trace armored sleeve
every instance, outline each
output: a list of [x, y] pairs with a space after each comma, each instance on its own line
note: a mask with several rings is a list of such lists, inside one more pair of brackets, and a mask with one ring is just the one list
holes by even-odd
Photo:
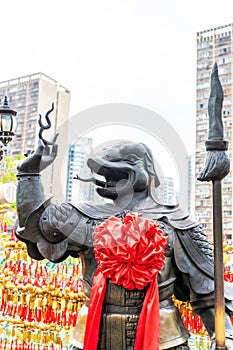
[[[208, 241], [200, 226], [187, 230], [176, 230], [174, 252], [176, 264], [179, 270], [182, 272], [185, 283], [190, 288], [190, 301], [195, 312], [198, 312], [205, 304], [205, 307], [212, 307], [214, 304], [214, 256], [212, 247]], [[225, 297], [227, 309], [231, 312], [233, 309], [232, 298], [233, 300], [233, 286], [229, 283], [225, 282]]]
[[79, 257], [79, 253], [86, 250], [93, 245], [92, 236], [93, 228], [88, 217], [85, 216], [81, 213], [69, 203], [64, 203], [62, 204], [51, 204], [39, 208], [30, 215], [27, 220], [23, 229], [17, 231], [17, 237], [26, 243], [28, 248], [28, 252], [31, 257], [38, 260], [45, 258], [51, 261], [59, 262], [65, 259], [69, 254], [75, 257]]

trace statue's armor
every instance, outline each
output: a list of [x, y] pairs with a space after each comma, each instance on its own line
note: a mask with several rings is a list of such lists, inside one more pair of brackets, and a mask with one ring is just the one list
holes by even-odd
[[[121, 286], [116, 285], [108, 281], [104, 303], [102, 317], [102, 321], [100, 339], [98, 349], [105, 350], [109, 349], [114, 350], [134, 350], [134, 345], [137, 325], [147, 288], [140, 290], [127, 290]], [[167, 246], [165, 252], [165, 263], [163, 268], [158, 277], [160, 304], [160, 349], [167, 349], [182, 344], [188, 339], [189, 335], [183, 324], [179, 313], [172, 300], [172, 296], [174, 293], [174, 283], [176, 280], [176, 270], [174, 264], [173, 248], [174, 246], [174, 230], [167, 224], [161, 221], [160, 225], [168, 239]], [[83, 281], [84, 291], [89, 299], [92, 279], [97, 266], [94, 257], [92, 248], [80, 255], [83, 263]], [[109, 337], [114, 331], [118, 335], [115, 337]]]
[[[200, 227], [195, 223], [189, 220], [177, 220], [175, 215], [166, 215], [158, 210], [158, 214], [155, 209], [140, 211], [142, 215], [157, 220], [168, 239], [165, 254], [165, 264], [158, 276], [158, 280], [160, 304], [160, 344], [159, 349], [169, 349], [186, 343], [189, 335], [182, 322], [179, 312], [172, 302], [172, 298], [174, 294], [181, 300], [190, 300], [195, 312], [200, 313], [206, 308], [213, 307], [214, 301], [213, 258], [213, 252]], [[50, 205], [46, 208], [40, 207], [29, 216], [23, 229], [18, 232], [19, 237], [28, 244], [30, 256], [34, 258], [45, 257], [53, 261], [60, 261], [66, 258], [68, 254], [81, 257], [82, 262], [84, 291], [87, 297], [87, 306], [89, 301], [92, 282], [97, 266], [94, 256], [92, 233], [97, 225], [110, 216], [110, 212], [96, 214], [96, 207], [93, 211], [83, 207], [74, 207], [68, 203], [61, 205]], [[105, 350], [133, 350], [137, 324], [145, 295], [147, 287], [142, 290], [127, 290], [121, 286], [114, 285], [108, 280], [106, 293], [103, 308], [98, 349]], [[32, 226], [37, 243], [28, 243]], [[232, 300], [232, 289], [228, 286], [225, 292], [227, 300]], [[194, 254], [198, 254], [199, 258], [194, 260]], [[205, 294], [202, 294], [204, 286]]]

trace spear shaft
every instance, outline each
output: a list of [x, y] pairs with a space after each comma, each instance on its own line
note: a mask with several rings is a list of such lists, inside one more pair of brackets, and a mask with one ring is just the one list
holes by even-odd
[[207, 155], [205, 165], [198, 177], [198, 180], [205, 181], [212, 181], [213, 207], [213, 227], [214, 249], [214, 268], [215, 290], [215, 339], [216, 343], [215, 348], [218, 350], [226, 350], [225, 339], [225, 309], [224, 286], [224, 275], [223, 252], [223, 239], [222, 216], [222, 201], [221, 180], [229, 173], [230, 167], [230, 161], [226, 152], [228, 145], [227, 141], [224, 141], [223, 136], [222, 109], [223, 97], [223, 90], [218, 75], [218, 69], [215, 63], [211, 76], [211, 90], [208, 103], [209, 123], [209, 130], [208, 141], [206, 141], [206, 145]]
[[214, 247], [214, 258], [215, 266], [214, 264], [215, 286], [215, 325], [216, 345], [216, 349], [226, 349], [225, 344], [225, 309], [224, 286], [224, 276], [223, 253], [222, 216], [222, 204], [221, 181], [219, 180], [212, 180], [213, 198], [213, 225]]

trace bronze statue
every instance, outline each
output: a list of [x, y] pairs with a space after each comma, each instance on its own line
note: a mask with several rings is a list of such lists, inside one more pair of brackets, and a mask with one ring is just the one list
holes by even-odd
[[[40, 170], [53, 161], [56, 155], [56, 144], [53, 144], [51, 154], [46, 153], [48, 148], [41, 140], [38, 149], [21, 163], [18, 169], [18, 180], [17, 203], [19, 221], [18, 238], [26, 242], [28, 249], [28, 254], [33, 258], [38, 260], [46, 258], [52, 261], [59, 262], [65, 259], [69, 254], [82, 259], [84, 288], [88, 303], [91, 290], [92, 280], [97, 267], [93, 251], [93, 239], [92, 234], [96, 226], [111, 216], [120, 217], [127, 212], [138, 212], [144, 217], [156, 220], [167, 237], [168, 241], [165, 252], [165, 265], [158, 277], [160, 304], [160, 349], [188, 349], [186, 342], [189, 336], [182, 323], [179, 313], [173, 304], [172, 298], [173, 293], [179, 300], [190, 300], [194, 310], [202, 319], [210, 335], [214, 335], [214, 304], [213, 253], [211, 247], [198, 223], [185, 216], [178, 207], [163, 206], [156, 201], [154, 190], [159, 184], [150, 150], [144, 144], [125, 144], [106, 150], [101, 158], [89, 158], [88, 165], [94, 173], [98, 173], [105, 177], [106, 181], [95, 180], [99, 195], [113, 199], [113, 203], [99, 206], [92, 204], [84, 203], [74, 206], [68, 203], [54, 204], [43, 198], [40, 182]], [[108, 281], [107, 289], [103, 308], [102, 321], [98, 349], [129, 349], [133, 349], [137, 323], [145, 296], [146, 289], [130, 291]], [[227, 332], [232, 334], [232, 327], [230, 317], [232, 308], [233, 290], [228, 285], [225, 291], [227, 311], [226, 316], [226, 326]], [[115, 185], [122, 179], [126, 179], [121, 194], [118, 199]], [[129, 203], [127, 193], [133, 189], [134, 193]], [[117, 336], [110, 336], [112, 326]]]
[[[160, 184], [155, 170], [152, 153], [145, 144], [124, 143], [105, 150], [99, 158], [88, 158], [87, 164], [94, 175], [90, 180], [94, 182], [99, 195], [112, 200], [112, 204], [95, 205], [94, 203], [80, 203], [75, 205], [70, 203], [54, 204], [51, 199], [44, 198], [40, 182], [40, 171], [53, 162], [57, 153], [56, 138], [49, 145], [41, 136], [37, 150], [23, 161], [18, 168], [17, 204], [19, 225], [16, 236], [27, 244], [28, 254], [33, 258], [39, 260], [46, 258], [54, 262], [60, 262], [69, 255], [81, 258], [83, 271], [83, 286], [87, 298], [86, 305], [90, 307], [93, 320], [89, 318], [85, 336], [76, 345], [73, 349], [98, 350], [142, 350], [175, 349], [184, 350], [189, 348], [187, 342], [189, 335], [182, 322], [179, 312], [173, 303], [171, 296], [175, 295], [179, 300], [190, 301], [195, 313], [200, 316], [212, 340], [211, 350], [215, 348], [214, 337], [215, 330], [214, 319], [214, 262], [212, 249], [200, 225], [182, 212], [179, 207], [160, 204], [156, 198], [155, 190]], [[129, 275], [123, 283], [118, 283], [122, 276], [117, 279], [107, 277], [103, 283], [98, 273], [98, 264], [102, 263], [97, 251], [96, 236], [101, 241], [100, 229], [108, 228], [111, 223], [110, 235], [111, 241], [102, 242], [103, 247], [115, 252], [124, 248], [121, 244], [114, 246], [114, 235], [119, 235], [119, 226], [127, 220], [136, 221], [155, 229], [164, 247], [164, 267], [160, 264], [155, 278], [158, 282], [160, 319], [157, 323], [153, 317], [157, 310], [153, 302], [156, 298], [156, 288], [152, 289], [153, 280], [146, 284], [142, 283], [139, 288], [132, 289], [135, 275]], [[233, 349], [233, 329], [231, 319], [233, 308], [233, 285], [225, 284], [225, 320], [227, 349]], [[142, 324], [137, 328], [141, 312], [147, 312], [154, 321], [150, 324], [149, 320], [142, 330]], [[148, 275], [146, 269], [138, 272], [142, 280]], [[158, 327], [160, 322], [159, 340], [152, 335]], [[149, 247], [154, 237], [150, 236], [147, 242]], [[97, 179], [96, 174], [101, 175], [105, 180]], [[100, 320], [95, 314], [101, 313]], [[150, 338], [144, 340], [143, 334]], [[90, 302], [90, 294], [94, 291]], [[107, 270], [111, 267], [107, 263]], [[136, 336], [140, 333], [140, 339]]]

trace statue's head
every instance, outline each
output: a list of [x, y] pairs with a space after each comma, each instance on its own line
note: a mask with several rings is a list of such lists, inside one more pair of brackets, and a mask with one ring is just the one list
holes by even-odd
[[146, 145], [142, 143], [122, 143], [113, 147], [103, 150], [99, 157], [92, 157], [87, 160], [87, 164], [93, 175], [93, 180], [97, 186], [96, 190], [100, 196], [110, 199], [115, 200], [120, 196], [126, 196], [130, 191], [134, 195], [143, 194], [147, 196], [151, 194], [151, 189], [159, 186], [159, 181], [154, 166], [152, 153]]

